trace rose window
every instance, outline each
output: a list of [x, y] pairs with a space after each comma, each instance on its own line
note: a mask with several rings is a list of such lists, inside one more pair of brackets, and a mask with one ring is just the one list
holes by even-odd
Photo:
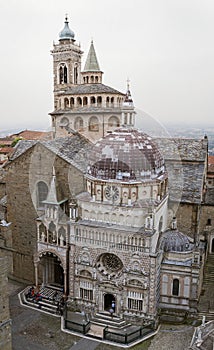
[[123, 264], [119, 257], [118, 257], [114, 254], [109, 253], [105, 253], [100, 256], [96, 264], [97, 269], [104, 275], [108, 277], [114, 277], [119, 275], [123, 267]]

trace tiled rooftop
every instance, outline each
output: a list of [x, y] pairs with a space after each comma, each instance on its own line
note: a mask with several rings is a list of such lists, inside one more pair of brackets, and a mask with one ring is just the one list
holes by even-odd
[[[160, 150], [165, 158], [165, 162], [169, 178], [170, 199], [172, 200], [190, 203], [200, 203], [202, 199], [201, 196], [203, 186], [204, 170], [206, 155], [206, 140], [184, 139], [155, 138]], [[88, 152], [91, 146], [90, 142], [82, 136], [78, 134], [70, 136], [71, 137], [47, 141], [40, 141], [43, 145], [69, 163], [72, 164], [85, 173], [88, 160]], [[14, 160], [22, 154], [28, 149], [34, 146], [39, 141], [20, 141], [10, 159]]]
[[38, 131], [29, 130], [25, 130], [18, 133], [11, 135], [11, 137], [18, 137], [22, 138], [26, 140], [44, 140], [49, 139], [51, 138], [51, 134], [50, 132]]
[[[62, 90], [62, 94], [76, 95], [83, 94], [97, 94], [102, 93], [119, 94], [125, 96], [125, 94], [115, 89], [103, 84], [99, 83], [97, 84], [81, 84], [75, 85], [69, 88]], [[60, 91], [57, 92], [60, 93]]]

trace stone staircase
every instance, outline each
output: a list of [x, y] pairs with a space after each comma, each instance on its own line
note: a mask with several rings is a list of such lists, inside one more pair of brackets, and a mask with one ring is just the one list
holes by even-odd
[[107, 311], [102, 313], [98, 313], [93, 317], [90, 320], [91, 324], [95, 324], [96, 325], [105, 327], [107, 326], [111, 328], [121, 329], [126, 327], [129, 326], [124, 320], [115, 315], [114, 314], [112, 318]]
[[[28, 297], [27, 295], [29, 291], [30, 287], [26, 287], [23, 291], [19, 293], [19, 297], [21, 304], [50, 314], [60, 316], [59, 310], [58, 307], [58, 303], [60, 300], [63, 294], [59, 289], [55, 288], [44, 287], [40, 288], [41, 300], [36, 301], [36, 299], [32, 297]], [[55, 296], [56, 291], [57, 292], [57, 296]]]
[[204, 276], [201, 295], [199, 300], [198, 309], [198, 318], [201, 320], [204, 315], [206, 317], [206, 321], [214, 320], [214, 254], [209, 254], [205, 265], [204, 272]]
[[128, 331], [130, 326], [131, 327], [133, 326], [124, 320], [117, 316], [116, 315], [110, 316], [108, 312], [101, 312], [99, 313], [98, 313], [90, 319], [90, 329], [88, 333], [87, 332], [87, 336], [99, 339], [103, 339], [104, 331], [104, 330], [107, 326], [109, 331], [110, 330], [116, 333], [120, 333], [123, 331]]

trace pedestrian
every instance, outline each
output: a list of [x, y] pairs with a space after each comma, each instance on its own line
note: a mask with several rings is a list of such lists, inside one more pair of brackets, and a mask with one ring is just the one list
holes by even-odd
[[111, 316], [112, 319], [113, 317], [114, 309], [113, 311], [112, 307], [109, 311]]
[[42, 300], [42, 294], [41, 296], [40, 292], [37, 292], [35, 296], [35, 302], [43, 301]]
[[112, 305], [111, 305], [113, 310], [114, 310], [115, 313], [115, 303], [116, 302], [112, 301]]

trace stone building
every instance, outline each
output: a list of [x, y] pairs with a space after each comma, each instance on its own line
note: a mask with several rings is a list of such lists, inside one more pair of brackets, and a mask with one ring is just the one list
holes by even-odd
[[74, 38], [74, 33], [70, 29], [66, 17], [64, 29], [60, 32], [59, 39], [59, 43], [54, 45], [52, 52], [53, 58], [54, 88], [54, 111], [50, 114], [52, 118], [52, 128], [54, 137], [63, 137], [67, 136], [74, 130], [79, 131], [88, 138], [94, 141], [104, 136], [107, 132], [112, 130], [119, 126], [124, 125], [134, 126], [135, 113], [132, 102], [128, 93], [124, 94], [102, 83], [102, 77], [103, 73], [100, 69], [95, 50], [94, 45], [92, 41], [85, 65], [84, 70], [81, 72], [81, 58], [83, 53]]
[[142, 131], [134, 128], [136, 115], [129, 87], [125, 94], [103, 84], [103, 73], [100, 69], [92, 41], [83, 72], [81, 69], [81, 47], [77, 45], [66, 18], [64, 27], [59, 36], [59, 41], [52, 49], [54, 77], [54, 110], [51, 114], [53, 140], [20, 141], [4, 168], [7, 175], [7, 221], [12, 222], [13, 268], [14, 277], [39, 285], [61, 286], [73, 307], [95, 312], [108, 311], [113, 302], [115, 313], [133, 321], [157, 320], [160, 312], [182, 312], [186, 314], [196, 312], [201, 287], [206, 241], [207, 214], [204, 205], [207, 164], [207, 139], [198, 140], [159, 138], [153, 139]]
[[11, 322], [9, 308], [8, 284], [8, 277], [7, 279], [8, 271], [8, 263], [6, 258], [1, 255], [1, 248], [0, 251], [0, 287], [1, 285], [0, 292], [0, 348], [3, 350], [10, 350], [12, 349], [11, 328]]

